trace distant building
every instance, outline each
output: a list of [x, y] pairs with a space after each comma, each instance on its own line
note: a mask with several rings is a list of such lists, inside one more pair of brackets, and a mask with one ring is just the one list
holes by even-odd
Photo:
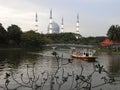
[[79, 26], [80, 28], [79, 23], [79, 13], [77, 16], [76, 27], [76, 33], [79, 34], [80, 33], [79, 30]]
[[55, 22], [53, 21], [52, 14], [52, 10], [50, 10], [50, 19], [48, 27], [48, 32], [49, 34], [56, 33], [60, 33], [60, 29], [59, 25]]
[[120, 42], [116, 42], [108, 39], [107, 38], [100, 43], [101, 45], [101, 46], [105, 47], [112, 46], [118, 46], [116, 45], [120, 46]]
[[102, 45], [100, 46], [107, 47], [113, 45], [113, 42], [111, 40], [107, 39], [103, 40], [100, 44]]
[[38, 31], [38, 16], [36, 11], [35, 20], [35, 31]]
[[[61, 25], [59, 26], [54, 20], [53, 22], [52, 11], [51, 9], [50, 11], [49, 24], [47, 28], [47, 32], [48, 34], [59, 33], [63, 33], [64, 31], [64, 27], [63, 16], [61, 20]], [[82, 37], [79, 30], [80, 30], [79, 21], [79, 14], [77, 14], [76, 27], [76, 29], [75, 34], [74, 34], [77, 39], [81, 38]]]
[[62, 18], [61, 27], [61, 31], [59, 32], [63, 33], [64, 32], [64, 28], [63, 17]]
[[60, 29], [58, 24], [56, 22], [52, 22], [52, 23], [48, 25], [48, 32], [49, 34], [56, 33], [60, 33]]
[[119, 50], [120, 50], [120, 42], [116, 42], [108, 39], [107, 38], [100, 43], [101, 45], [101, 46], [105, 47], [109, 47], [113, 49], [114, 51]]
[[78, 39], [82, 37], [80, 34], [80, 30], [79, 32], [80, 28], [79, 23], [79, 13], [77, 16], [76, 26], [76, 30], [75, 37]]

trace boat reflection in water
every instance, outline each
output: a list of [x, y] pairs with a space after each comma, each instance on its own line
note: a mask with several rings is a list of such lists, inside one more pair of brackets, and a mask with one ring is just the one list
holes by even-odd
[[81, 49], [79, 50], [73, 49], [71, 55], [69, 55], [73, 58], [82, 59], [83, 60], [92, 61], [93, 59], [93, 61], [97, 58], [99, 57], [95, 55], [95, 52], [97, 51], [90, 49], [88, 49], [84, 48], [86, 49]]

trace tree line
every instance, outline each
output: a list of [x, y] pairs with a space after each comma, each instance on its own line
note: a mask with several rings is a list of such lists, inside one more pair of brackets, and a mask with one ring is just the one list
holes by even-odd
[[48, 40], [47, 39], [43, 37], [43, 35], [38, 33], [33, 30], [28, 30], [30, 31], [23, 32], [19, 26], [13, 24], [6, 29], [1, 25], [3, 24], [0, 24], [0, 47], [39, 47], [39, 46], [44, 44], [48, 42], [46, 41], [50, 41]]
[[116, 41], [120, 41], [120, 26], [118, 25], [112, 25], [109, 29], [107, 33], [107, 36], [102, 36], [92, 37], [94, 36], [86, 37], [76, 38], [75, 33], [68, 32], [64, 33], [60, 33], [48, 34], [41, 34], [35, 31], [36, 30], [31, 30], [24, 32], [22, 30], [18, 25], [15, 25], [13, 24], [6, 29], [3, 27], [1, 23], [0, 24], [0, 47], [39, 47], [46, 44], [55, 43], [62, 43], [77, 44], [94, 45], [99, 45], [101, 41], [102, 41], [107, 37], [111, 40]]
[[108, 38], [113, 41], [120, 42], [120, 26], [118, 25], [111, 25], [111, 26], [108, 31], [107, 34]]

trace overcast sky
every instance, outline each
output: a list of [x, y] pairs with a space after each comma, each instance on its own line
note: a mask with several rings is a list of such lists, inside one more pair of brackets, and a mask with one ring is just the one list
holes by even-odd
[[120, 0], [0, 0], [0, 23], [2, 23], [5, 28], [6, 28], [12, 24], [15, 24], [21, 27], [22, 31], [26, 31], [35, 29], [35, 15], [36, 11], [38, 14], [38, 18], [39, 32], [41, 32], [46, 33], [49, 22], [49, 12], [51, 8], [53, 12], [53, 20], [59, 24], [60, 26], [62, 15], [64, 19], [64, 31], [67, 32], [75, 32], [76, 30], [76, 23], [77, 13], [79, 13], [80, 25], [80, 34], [83, 36], [106, 36], [106, 34], [110, 26], [114, 24], [115, 26], [116, 24], [120, 25]]

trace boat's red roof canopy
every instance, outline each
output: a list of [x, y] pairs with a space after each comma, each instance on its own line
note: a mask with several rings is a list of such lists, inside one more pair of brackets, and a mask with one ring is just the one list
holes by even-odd
[[104, 40], [100, 43], [102, 47], [103, 45], [105, 47], [115, 45], [120, 45], [120, 43], [118, 42], [113, 42], [112, 40], [106, 39]]

